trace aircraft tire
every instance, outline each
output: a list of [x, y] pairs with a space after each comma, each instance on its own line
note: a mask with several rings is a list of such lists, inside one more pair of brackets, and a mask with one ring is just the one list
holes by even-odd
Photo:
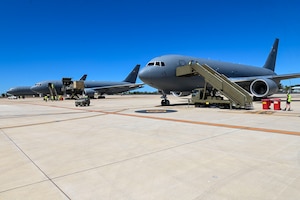
[[162, 100], [161, 103], [162, 106], [169, 106], [170, 105], [170, 101], [168, 100]]

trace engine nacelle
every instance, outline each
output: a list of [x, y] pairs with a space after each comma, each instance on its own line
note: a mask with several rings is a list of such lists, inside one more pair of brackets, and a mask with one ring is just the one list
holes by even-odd
[[191, 94], [191, 92], [173, 92], [172, 90], [171, 94], [176, 97], [178, 97], [187, 96]]
[[268, 96], [269, 95], [276, 93], [278, 90], [278, 85], [273, 80], [269, 79], [257, 79], [252, 82], [250, 86], [250, 91], [255, 97], [259, 97], [259, 98]]
[[95, 90], [86, 88], [85, 90], [84, 88], [84, 94], [90, 98], [94, 98], [94, 96], [96, 92]]

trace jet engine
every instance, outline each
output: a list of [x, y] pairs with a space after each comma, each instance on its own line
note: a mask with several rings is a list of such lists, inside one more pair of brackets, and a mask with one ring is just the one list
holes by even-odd
[[187, 96], [191, 94], [191, 92], [173, 92], [172, 90], [171, 94], [176, 97], [180, 97]]
[[259, 98], [268, 96], [269, 95], [276, 93], [278, 90], [278, 85], [273, 80], [269, 79], [257, 79], [252, 82], [250, 86], [250, 91], [255, 97], [259, 97]]
[[90, 98], [94, 98], [94, 96], [96, 92], [95, 90], [86, 88], [85, 90], [84, 88], [84, 94]]

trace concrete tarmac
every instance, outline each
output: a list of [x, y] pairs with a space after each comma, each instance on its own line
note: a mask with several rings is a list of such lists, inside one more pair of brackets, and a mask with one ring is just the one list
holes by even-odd
[[[161, 107], [159, 95], [122, 95], [107, 96], [106, 99], [92, 100], [90, 107], [75, 107], [73, 100], [53, 102], [45, 102], [40, 98], [31, 98], [15, 100], [0, 99], [0, 199], [50, 199], [56, 199], [151, 200], [210, 200], [215, 199], [222, 200], [235, 199], [264, 200], [269, 199], [296, 200], [300, 199], [300, 94], [293, 94], [292, 111], [274, 110], [272, 104], [269, 110], [263, 110], [261, 102], [254, 102], [254, 110], [229, 110], [214, 108], [197, 108], [187, 104], [187, 99], [168, 96], [173, 106]], [[285, 107], [285, 95], [276, 95], [282, 100], [281, 107]]]

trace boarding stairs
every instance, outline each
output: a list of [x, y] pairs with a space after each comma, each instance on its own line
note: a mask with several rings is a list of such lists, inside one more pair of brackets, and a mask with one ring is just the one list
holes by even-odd
[[205, 81], [205, 87], [208, 82], [214, 89], [218, 91], [227, 98], [228, 98], [231, 103], [230, 108], [233, 104], [236, 108], [242, 108], [249, 109], [253, 108], [252, 102], [253, 102], [252, 96], [245, 90], [237, 84], [231, 81], [224, 75], [219, 73], [207, 65], [205, 64], [194, 63], [190, 62], [189, 65], [182, 66], [177, 68], [176, 71], [176, 75], [180, 77], [181, 76], [193, 76], [197, 75], [203, 77]]
[[52, 83], [48, 83], [48, 87], [50, 94], [50, 99], [53, 100], [58, 100], [58, 95], [54, 84]]

